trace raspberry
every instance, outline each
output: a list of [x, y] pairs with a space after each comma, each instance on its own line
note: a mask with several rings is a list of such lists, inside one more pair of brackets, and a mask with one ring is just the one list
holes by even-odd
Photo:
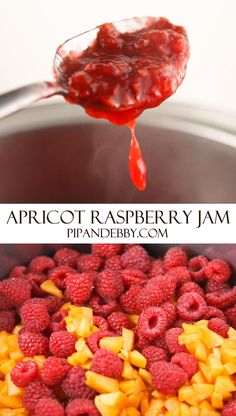
[[[233, 306], [233, 307], [226, 310], [224, 316], [225, 314], [225, 316], [229, 323], [233, 328], [236, 328], [236, 305]], [[221, 319], [220, 315], [219, 318]], [[223, 313], [222, 310], [221, 312]]]
[[75, 268], [77, 267], [77, 263], [80, 255], [80, 253], [75, 250], [68, 248], [64, 248], [57, 250], [54, 256], [54, 260], [57, 266], [69, 266], [73, 268]]
[[225, 338], [228, 338], [228, 332], [230, 328], [229, 325], [227, 325], [225, 321], [218, 318], [213, 318], [209, 320], [208, 324], [208, 328]]
[[38, 374], [38, 366], [35, 361], [27, 360], [29, 361], [19, 361], [16, 365], [12, 370], [10, 375], [13, 382], [17, 387], [25, 387], [32, 381], [37, 378]]
[[18, 278], [10, 278], [12, 279], [7, 279], [1, 282], [0, 283], [0, 295], [4, 296], [9, 302], [11, 302], [13, 306], [17, 307], [22, 305], [25, 301], [31, 297], [31, 287], [30, 283], [26, 280]]
[[75, 352], [75, 341], [76, 341], [72, 334], [66, 331], [56, 331], [51, 334], [49, 342], [49, 346], [51, 353], [57, 357], [62, 358], [66, 358]]
[[122, 268], [126, 269], [127, 268], [134, 268], [140, 270], [145, 273], [146, 271], [147, 273], [150, 267], [150, 259], [148, 254], [144, 248], [136, 245], [130, 248], [124, 253], [121, 256], [121, 262]]
[[49, 325], [49, 328], [52, 332], [57, 331], [62, 331], [66, 330], [66, 323], [64, 319], [68, 314], [67, 311], [61, 310], [52, 315], [51, 317], [51, 321]]
[[70, 368], [65, 358], [60, 358], [52, 356], [49, 356], [44, 362], [42, 366], [40, 374], [42, 380], [47, 386], [52, 387], [53, 387], [61, 383], [61, 382], [66, 376]]
[[172, 300], [173, 299], [175, 295], [175, 291], [177, 283], [176, 277], [172, 276], [173, 275], [166, 274], [166, 275], [157, 277], [149, 280], [146, 286], [147, 289], [151, 292], [156, 289], [157, 291], [157, 287], [162, 293], [163, 301], [167, 302]]
[[137, 294], [136, 299], [138, 310], [140, 312], [146, 308], [148, 307], [161, 305], [161, 304], [165, 298], [164, 297], [164, 292], [161, 281], [162, 277], [155, 277], [157, 278], [150, 279], [144, 288]]
[[127, 291], [122, 294], [120, 298], [120, 302], [125, 312], [130, 313], [136, 313], [139, 311], [139, 307], [137, 302], [136, 300], [141, 290], [140, 286], [136, 285], [132, 285]]
[[211, 280], [213, 280], [219, 283], [223, 283], [228, 281], [230, 277], [231, 273], [231, 269], [229, 264], [225, 261], [220, 259], [214, 259], [207, 264], [204, 269], [206, 277]]
[[26, 330], [24, 331], [19, 333], [18, 341], [19, 345], [20, 348], [24, 355], [27, 356], [33, 357], [35, 355], [46, 355], [48, 351], [49, 343], [47, 338], [43, 335], [42, 334]]
[[226, 404], [224, 404], [224, 407], [223, 407], [221, 415], [224, 416], [236, 416], [236, 400], [233, 400], [231, 401]]
[[[203, 317], [203, 319], [209, 320], [210, 319], [214, 318], [218, 318], [225, 321], [225, 316], [227, 311], [226, 310], [225, 314], [219, 309], [212, 306], [208, 306], [206, 311]], [[235, 321], [236, 323], [236, 320]]]
[[62, 382], [61, 386], [66, 395], [71, 399], [79, 398], [84, 399], [93, 399], [96, 393], [85, 384], [86, 379], [84, 370], [82, 368], [78, 367], [74, 367], [72, 368], [71, 368]]
[[144, 355], [146, 357], [147, 361], [147, 368], [149, 369], [152, 364], [157, 361], [167, 361], [167, 355], [165, 350], [164, 349], [153, 346], [148, 346], [142, 350], [142, 355]]
[[138, 324], [137, 323], [138, 330], [140, 334], [141, 335], [149, 339], [153, 339], [161, 335], [165, 332], [167, 325], [167, 319], [166, 314], [163, 309], [156, 307], [151, 307], [144, 310], [139, 317]]
[[115, 336], [114, 332], [108, 331], [99, 331], [95, 333], [94, 333], [88, 337], [87, 342], [87, 344], [91, 351], [94, 353], [100, 348], [99, 345], [99, 341], [104, 337], [110, 337]]
[[198, 283], [204, 281], [206, 278], [205, 271], [205, 267], [208, 263], [208, 259], [204, 256], [200, 255], [201, 256], [193, 257], [193, 258], [189, 260], [188, 267], [192, 277], [193, 281]]
[[35, 407], [35, 416], [64, 416], [65, 414], [63, 406], [56, 400], [49, 398], [41, 398], [37, 403]]
[[109, 269], [117, 271], [120, 271], [122, 269], [121, 264], [121, 259], [120, 261], [121, 256], [120, 255], [116, 255], [111, 257], [107, 259], [106, 258], [104, 269]]
[[205, 289], [206, 293], [210, 293], [212, 292], [219, 291], [219, 292], [226, 289], [230, 289], [229, 285], [226, 283], [221, 283], [214, 280], [209, 280], [206, 282]]
[[175, 305], [169, 302], [165, 302], [167, 303], [162, 304], [161, 307], [165, 312], [166, 313], [167, 321], [167, 327], [171, 327], [173, 323], [176, 319], [177, 314]]
[[69, 300], [70, 300], [75, 304], [79, 306], [85, 303], [90, 297], [92, 290], [93, 284], [93, 280], [92, 275], [88, 272], [86, 273], [81, 273], [83, 274], [76, 273], [68, 275], [65, 281], [66, 285], [67, 296]]
[[7, 331], [5, 332], [11, 333], [13, 330], [16, 324], [15, 313], [14, 311], [6, 310], [4, 311], [0, 311], [0, 331]]
[[152, 383], [155, 389], [159, 391], [164, 394], [171, 395], [176, 394], [178, 389], [187, 381], [187, 375], [183, 369], [176, 365], [168, 362], [162, 361], [157, 361], [152, 364], [150, 368], [150, 372], [152, 376]]
[[43, 297], [45, 296], [45, 292], [40, 288], [40, 285], [47, 279], [46, 275], [42, 274], [34, 273], [28, 273], [26, 277], [27, 279], [30, 283], [32, 287], [31, 294], [32, 297]]
[[176, 365], [183, 369], [189, 379], [198, 371], [199, 367], [198, 362], [194, 356], [188, 353], [182, 352], [174, 354], [171, 359], [171, 363]]
[[179, 297], [186, 293], [193, 292], [195, 292], [202, 296], [204, 296], [204, 291], [197, 283], [193, 282], [188, 282], [184, 284], [179, 288], [178, 295]]
[[202, 317], [205, 313], [207, 309], [207, 306], [205, 301], [203, 297], [197, 293], [196, 292], [192, 292], [190, 293], [186, 293], [184, 294], [178, 299], [177, 304], [177, 312], [180, 318], [188, 320], [197, 320]]
[[229, 308], [235, 304], [236, 300], [236, 285], [235, 287], [228, 289], [222, 290], [221, 292], [217, 291], [212, 292], [205, 295], [205, 298], [207, 305], [211, 306], [215, 306], [217, 308], [221, 309], [225, 309]]
[[122, 245], [120, 244], [92, 244], [92, 253], [93, 255], [97, 255], [103, 258], [110, 258], [121, 253], [122, 247]]
[[99, 328], [99, 329], [103, 331], [104, 329], [104, 331], [108, 330], [108, 324], [106, 320], [106, 319], [101, 316], [98, 316], [94, 315], [93, 318], [93, 324]]
[[119, 272], [118, 273], [114, 271], [108, 269], [101, 272], [100, 272], [96, 281], [96, 288], [97, 292], [100, 296], [106, 300], [114, 300], [118, 298], [120, 296], [124, 289], [122, 278]]
[[81, 416], [79, 415], [88, 416], [99, 416], [99, 413], [96, 408], [92, 401], [87, 399], [79, 399], [79, 398], [73, 400], [67, 404], [66, 409], [66, 416]]
[[186, 348], [184, 345], [180, 345], [178, 340], [179, 334], [180, 336], [183, 332], [183, 329], [181, 328], [172, 328], [168, 330], [167, 330], [165, 334], [165, 342], [167, 346], [170, 353], [170, 354], [174, 354], [187, 351], [186, 350]]
[[5, 296], [1, 294], [0, 295], [0, 311], [2, 311], [9, 310], [13, 308], [13, 305], [11, 301]]
[[127, 288], [134, 284], [142, 286], [143, 284], [147, 282], [147, 275], [142, 272], [142, 271], [135, 269], [125, 269], [121, 271], [121, 274], [123, 282], [125, 288]]
[[128, 316], [121, 312], [114, 312], [107, 318], [107, 322], [112, 332], [113, 330], [117, 335], [121, 335], [123, 327], [128, 329], [131, 327], [131, 323], [128, 317]]
[[179, 247], [171, 247], [166, 253], [164, 257], [163, 264], [165, 270], [168, 271], [172, 268], [174, 267], [181, 266], [187, 266], [187, 263], [188, 261], [186, 253]]
[[116, 356], [113, 352], [105, 349], [98, 349], [94, 355], [92, 362], [91, 370], [95, 372], [103, 375], [109, 377], [117, 379], [121, 379], [122, 369], [122, 362], [120, 358]]
[[99, 296], [97, 295], [93, 295], [91, 298], [90, 302], [90, 306], [93, 310], [94, 313], [103, 316], [101, 317], [106, 317], [111, 313], [117, 308], [117, 302], [114, 300], [106, 301]]
[[42, 304], [40, 304], [29, 302], [29, 303], [26, 301], [21, 308], [20, 314], [23, 325], [29, 330], [32, 331], [40, 332], [47, 328], [49, 324], [50, 320], [50, 319], [46, 306]]
[[63, 300], [60, 298], [56, 296], [50, 295], [45, 299], [46, 303], [47, 311], [48, 309], [49, 314], [53, 314], [57, 312], [61, 307], [63, 304]]
[[90, 254], [80, 255], [77, 265], [77, 269], [78, 267], [79, 272], [96, 271], [100, 270], [101, 267], [103, 262], [101, 257], [100, 257], [97, 255]]
[[160, 259], [154, 259], [151, 263], [149, 271], [149, 277], [152, 278], [159, 276], [157, 275], [162, 275], [164, 274], [163, 261]]
[[165, 334], [162, 335], [156, 338], [152, 341], [152, 344], [157, 347], [160, 348], [164, 349], [167, 353], [168, 351], [169, 353], [168, 348], [165, 341]]
[[76, 272], [73, 268], [67, 265], [62, 265], [60, 266], [54, 267], [54, 268], [50, 270], [48, 277], [53, 281], [58, 288], [63, 289], [65, 288], [65, 280], [70, 273], [70, 275]]
[[23, 402], [25, 407], [28, 411], [33, 413], [36, 405], [41, 398], [54, 398], [54, 392], [48, 387], [41, 382], [36, 380], [37, 381], [33, 381], [26, 386], [23, 397]]
[[9, 274], [9, 278], [16, 278], [25, 276], [27, 273], [27, 267], [23, 265], [18, 265], [20, 266], [15, 266], [11, 271]]
[[54, 261], [49, 257], [45, 256], [39, 256], [32, 259], [29, 265], [29, 269], [31, 272], [41, 274], [41, 273], [46, 274], [48, 273], [50, 269], [51, 269], [56, 266], [55, 265]]
[[191, 275], [190, 273], [185, 266], [178, 266], [169, 269], [167, 274], [175, 278], [176, 278], [176, 283], [179, 287], [180, 286], [188, 282], [191, 282]]

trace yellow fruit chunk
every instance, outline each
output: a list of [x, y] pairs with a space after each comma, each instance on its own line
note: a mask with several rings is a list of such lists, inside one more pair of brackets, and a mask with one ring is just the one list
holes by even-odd
[[200, 361], [206, 361], [208, 354], [207, 355], [207, 350], [205, 346], [202, 342], [198, 342], [200, 343], [197, 343], [194, 354], [197, 360]]
[[203, 334], [202, 339], [202, 341], [204, 344], [208, 349], [220, 346], [224, 343], [225, 339], [221, 336], [213, 331], [208, 329], [209, 328], [201, 328]]
[[207, 363], [210, 368], [212, 375], [214, 378], [222, 373], [224, 369], [223, 364], [222, 364], [220, 359], [213, 354], [210, 354], [208, 357]]
[[151, 385], [152, 383], [152, 379], [151, 375], [147, 370], [140, 368], [139, 370], [139, 374], [142, 379], [147, 383]]
[[129, 360], [131, 363], [133, 365], [140, 368], [146, 368], [147, 363], [147, 359], [138, 351], [136, 350], [132, 350], [134, 351], [129, 352]]
[[131, 364], [127, 361], [124, 361], [123, 365], [122, 374], [122, 378], [129, 379], [134, 379], [138, 377], [138, 371], [133, 368]]
[[123, 337], [121, 336], [117, 336], [119, 337], [105, 337], [100, 340], [99, 344], [100, 348], [108, 349], [116, 354], [118, 354], [121, 350], [123, 347]]
[[23, 406], [23, 405], [21, 397], [15, 397], [13, 396], [11, 397], [7, 395], [0, 395], [0, 407], [10, 408], [15, 409], [24, 407]]
[[118, 380], [108, 377], [101, 375], [91, 371], [87, 371], [86, 374], [86, 385], [93, 389], [99, 393], [110, 393], [114, 392], [119, 391], [119, 384]]
[[[146, 415], [144, 416], [157, 416], [161, 414], [164, 408], [164, 404], [163, 400], [159, 399], [152, 399], [150, 405], [148, 405], [148, 406], [144, 414]], [[142, 413], [143, 415], [143, 412]]]
[[211, 403], [213, 408], [218, 409], [222, 409], [223, 407], [223, 398], [222, 394], [217, 392], [213, 392], [212, 396], [211, 397]]
[[15, 326], [12, 332], [12, 333], [17, 335], [22, 327], [24, 326], [20, 324], [19, 324]]
[[129, 352], [122, 349], [121, 349], [120, 353], [118, 354], [118, 358], [119, 357], [123, 360], [128, 361], [129, 359]]
[[144, 397], [145, 393], [143, 392], [137, 392], [139, 393], [134, 393], [127, 396], [127, 406], [129, 407], [133, 407], [138, 408], [140, 405], [141, 401]]
[[126, 411], [127, 416], [140, 416], [141, 414], [136, 408], [132, 407], [128, 407], [127, 406]]
[[208, 400], [203, 400], [199, 405], [199, 409], [207, 409], [209, 410], [210, 409], [211, 411], [212, 407]]
[[227, 362], [227, 363], [223, 365], [225, 373], [229, 375], [231, 375], [235, 373], [236, 373], [236, 363], [231, 362]]
[[10, 373], [13, 368], [15, 367], [16, 363], [17, 362], [13, 359], [9, 359], [4, 362], [4, 363], [0, 365], [0, 372], [6, 375], [6, 374]]
[[85, 364], [89, 359], [89, 358], [86, 353], [83, 352], [83, 351], [79, 351], [72, 354], [72, 355], [67, 358], [67, 362], [71, 365], [74, 366]]
[[140, 377], [139, 377], [134, 380], [121, 381], [120, 384], [120, 390], [127, 394], [127, 395], [140, 392], [144, 392], [147, 389], [146, 386]]
[[16, 361], [17, 362], [23, 359], [24, 357], [23, 353], [19, 350], [14, 351], [10, 352], [9, 357], [10, 355], [10, 359], [12, 359]]
[[118, 391], [119, 392], [115, 392], [107, 394], [102, 394], [95, 397], [95, 404], [102, 416], [119, 416], [126, 403], [126, 397], [122, 392]]
[[99, 328], [94, 325], [92, 325], [90, 329], [91, 333], [92, 334], [100, 331], [100, 328]]
[[139, 319], [139, 315], [133, 314], [129, 315], [128, 316], [128, 317], [132, 324], [133, 323], [135, 325], [137, 325]]
[[204, 363], [199, 363], [199, 366], [201, 371], [206, 379], [208, 383], [212, 383], [214, 382], [214, 378], [209, 367]]
[[176, 397], [172, 397], [172, 398], [167, 399], [164, 403], [166, 409], [174, 416], [179, 416], [180, 408], [180, 403]]
[[23, 395], [24, 389], [22, 388], [17, 387], [12, 381], [10, 375], [10, 373], [9, 372], [6, 376], [7, 386], [7, 390], [8, 396], [22, 397]]
[[80, 338], [79, 341], [78, 339], [75, 345], [75, 348], [77, 352], [83, 352], [87, 357], [88, 358], [93, 358], [93, 354], [87, 345], [84, 339]]
[[[225, 376], [221, 375], [216, 378], [214, 391], [222, 394], [223, 398], [226, 399], [227, 397], [227, 393], [232, 393], [230, 392], [236, 391], [236, 387], [232, 380], [231, 380], [230, 376]], [[225, 396], [226, 393], [226, 398]]]
[[199, 402], [211, 397], [213, 390], [214, 390], [214, 386], [211, 384], [194, 384], [193, 387], [194, 391], [196, 392], [196, 396], [198, 401]]
[[191, 398], [195, 395], [196, 395], [194, 391], [192, 386], [183, 386], [179, 388], [178, 393], [178, 399], [182, 402], [186, 401]]
[[87, 370], [90, 370], [92, 364], [92, 360], [90, 360], [86, 361], [84, 364], [80, 364], [81, 367]]
[[58, 288], [51, 279], [47, 279], [49, 280], [45, 280], [40, 286], [41, 290], [45, 291], [45, 292], [58, 297], [61, 298], [63, 298], [63, 294], [61, 290], [59, 289]]
[[149, 406], [149, 396], [148, 392], [144, 394], [140, 404], [141, 412], [142, 415], [146, 415], [146, 412]]
[[27, 411], [23, 408], [11, 409], [7, 408], [3, 408], [1, 409], [0, 410], [0, 416], [25, 416], [27, 415]]
[[180, 408], [179, 415], [182, 416], [191, 416], [191, 411], [189, 406], [185, 403], [180, 403]]
[[134, 332], [128, 329], [124, 328], [123, 328], [122, 332], [123, 342], [123, 350], [128, 351], [128, 352], [133, 350], [134, 344]]
[[206, 383], [206, 380], [201, 371], [197, 371], [199, 372], [195, 373], [191, 380], [192, 385], [193, 383], [202, 384]]

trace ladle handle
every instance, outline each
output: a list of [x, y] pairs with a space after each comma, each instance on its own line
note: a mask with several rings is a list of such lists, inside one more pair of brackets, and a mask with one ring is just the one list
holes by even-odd
[[49, 97], [60, 93], [58, 86], [55, 82], [40, 82], [22, 87], [11, 91], [4, 94], [0, 95], [0, 119], [10, 115], [41, 99]]

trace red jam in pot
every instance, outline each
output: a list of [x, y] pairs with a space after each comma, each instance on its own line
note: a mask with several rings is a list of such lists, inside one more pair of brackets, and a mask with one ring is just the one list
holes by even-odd
[[[166, 18], [148, 17], [145, 22], [145, 27], [138, 30], [119, 31], [116, 24], [109, 23], [99, 26], [95, 40], [85, 51], [65, 56], [60, 64], [58, 77], [60, 83], [66, 91], [66, 101], [83, 106], [88, 114], [96, 118], [105, 118], [117, 125], [127, 124], [137, 118], [145, 109], [155, 107], [174, 93], [184, 78], [189, 54], [189, 44], [184, 27], [172, 25]], [[141, 162], [141, 153], [137, 141], [132, 134], [130, 166], [131, 177], [134, 182], [134, 170], [140, 178], [145, 176], [145, 165]], [[139, 184], [138, 189], [145, 189], [145, 180], [140, 179], [143, 185]], [[133, 166], [136, 159], [136, 167]]]

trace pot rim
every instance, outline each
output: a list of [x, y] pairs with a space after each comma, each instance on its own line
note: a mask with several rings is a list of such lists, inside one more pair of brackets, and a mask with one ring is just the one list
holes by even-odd
[[[145, 125], [156, 126], [164, 129], [186, 133], [223, 144], [236, 148], [236, 119], [232, 115], [208, 109], [187, 104], [177, 103], [164, 103], [158, 109], [156, 108], [145, 111], [139, 120], [138, 125]], [[97, 120], [90, 117], [78, 106], [58, 102], [54, 103], [39, 105], [37, 104], [0, 121], [0, 138], [12, 134], [26, 132], [32, 130], [56, 126], [76, 125], [80, 123], [86, 124], [107, 123], [105, 120]]]

